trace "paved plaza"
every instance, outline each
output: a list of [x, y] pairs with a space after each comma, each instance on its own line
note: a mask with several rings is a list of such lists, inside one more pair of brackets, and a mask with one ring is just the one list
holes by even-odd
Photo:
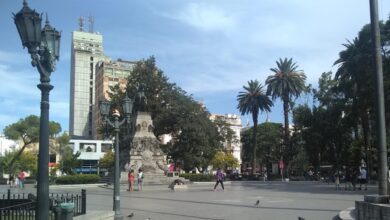
[[[126, 220], [129, 213], [135, 213], [131, 219], [138, 220], [150, 219], [157, 220], [203, 220], [215, 220], [230, 219], [234, 220], [269, 219], [297, 220], [299, 216], [309, 220], [325, 220], [333, 219], [339, 212], [353, 206], [355, 200], [362, 200], [364, 194], [376, 194], [376, 186], [372, 185], [367, 191], [347, 191], [343, 190], [336, 191], [334, 185], [316, 182], [267, 182], [258, 181], [254, 182], [233, 182], [225, 184], [225, 191], [220, 190], [212, 191], [213, 183], [201, 183], [188, 185], [188, 189], [172, 191], [164, 185], [145, 185], [143, 192], [127, 192], [124, 184], [121, 189], [121, 210]], [[113, 189], [99, 186], [85, 186], [87, 193], [87, 212], [98, 211], [112, 211]], [[50, 192], [80, 193], [80, 186], [51, 187]], [[257, 200], [261, 200], [258, 208], [254, 205]], [[23, 191], [35, 190], [32, 188], [28, 188]], [[2, 190], [4, 190], [6, 186], [2, 186]]]

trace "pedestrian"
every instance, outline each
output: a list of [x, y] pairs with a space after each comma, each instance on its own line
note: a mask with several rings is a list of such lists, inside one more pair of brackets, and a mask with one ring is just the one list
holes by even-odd
[[360, 185], [359, 190], [361, 190], [363, 184], [364, 186], [365, 184], [365, 190], [367, 190], [367, 170], [366, 172], [365, 168], [361, 168], [360, 173]]
[[14, 175], [12, 174], [10, 174], [9, 178], [9, 182], [10, 188], [13, 188], [15, 183]]
[[134, 182], [135, 182], [134, 170], [132, 168], [128, 173], [128, 177], [129, 189], [126, 191], [133, 191]]
[[25, 185], [24, 182], [25, 184], [25, 172], [22, 170], [21, 169], [18, 175], [19, 183], [19, 188], [24, 189]]
[[358, 172], [356, 168], [353, 168], [351, 178], [351, 180], [354, 192], [356, 189], [356, 184], [357, 180]]
[[224, 190], [223, 179], [224, 181], [224, 175], [221, 169], [219, 168], [218, 167], [216, 174], [216, 183], [214, 187], [214, 191], [215, 191], [218, 184], [220, 183], [223, 190]]
[[352, 186], [352, 181], [351, 183], [352, 176], [352, 172], [350, 168], [348, 167], [346, 168], [345, 179], [345, 190], [351, 190]]
[[143, 186], [143, 182], [144, 176], [142, 168], [139, 168], [137, 176], [138, 186], [138, 191], [142, 191]]
[[340, 175], [338, 171], [337, 171], [335, 175], [335, 180], [336, 190], [339, 190], [340, 188]]

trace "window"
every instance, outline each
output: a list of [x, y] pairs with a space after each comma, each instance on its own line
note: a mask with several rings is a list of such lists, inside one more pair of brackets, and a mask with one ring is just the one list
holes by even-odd
[[96, 144], [94, 143], [81, 143], [80, 146], [80, 151], [83, 152], [96, 152]]
[[102, 144], [101, 147], [101, 152], [106, 152], [111, 151], [112, 147], [112, 144]]

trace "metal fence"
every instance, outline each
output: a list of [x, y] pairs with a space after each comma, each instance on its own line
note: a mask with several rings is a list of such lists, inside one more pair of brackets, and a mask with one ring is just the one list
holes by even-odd
[[[26, 220], [34, 220], [35, 218], [36, 200], [35, 202], [36, 196], [32, 194], [21, 193], [19, 194], [11, 194], [9, 189], [6, 194], [0, 194], [0, 220], [17, 220], [21, 219]], [[86, 214], [86, 190], [82, 189], [80, 194], [73, 194], [65, 193], [67, 194], [52, 193], [49, 195], [50, 201], [50, 214], [49, 219], [55, 220], [54, 207], [62, 203], [74, 203], [74, 216]]]

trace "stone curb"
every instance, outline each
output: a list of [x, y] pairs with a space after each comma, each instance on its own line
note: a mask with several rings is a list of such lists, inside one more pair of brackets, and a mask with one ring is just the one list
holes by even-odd
[[96, 187], [103, 186], [107, 184], [101, 183], [98, 184], [77, 184], [61, 185], [50, 185], [49, 188], [81, 188]]
[[355, 220], [356, 215], [355, 212], [355, 207], [351, 207], [345, 210], [340, 211], [338, 215], [338, 217], [342, 220]]
[[73, 220], [108, 220], [114, 219], [114, 211], [87, 211], [87, 214], [78, 216], [73, 218]]

